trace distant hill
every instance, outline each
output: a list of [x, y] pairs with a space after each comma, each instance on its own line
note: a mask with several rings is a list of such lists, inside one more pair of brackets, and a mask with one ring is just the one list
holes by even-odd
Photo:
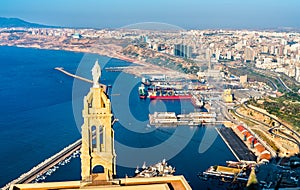
[[0, 28], [18, 27], [33, 28], [47, 28], [45, 27], [50, 28], [54, 26], [41, 25], [41, 24], [32, 23], [16, 18], [10, 18], [0, 17]]

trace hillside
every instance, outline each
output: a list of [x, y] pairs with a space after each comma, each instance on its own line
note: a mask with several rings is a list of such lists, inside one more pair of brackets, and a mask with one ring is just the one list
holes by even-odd
[[17, 27], [36, 28], [40, 28], [51, 27], [53, 26], [49, 26], [33, 23], [32, 23], [16, 18], [10, 18], [0, 17], [0, 28], [4, 28]]

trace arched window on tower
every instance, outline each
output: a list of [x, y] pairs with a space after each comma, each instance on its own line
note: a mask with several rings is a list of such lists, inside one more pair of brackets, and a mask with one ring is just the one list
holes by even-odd
[[104, 173], [104, 167], [100, 165], [95, 166], [92, 170], [92, 173], [95, 174]]

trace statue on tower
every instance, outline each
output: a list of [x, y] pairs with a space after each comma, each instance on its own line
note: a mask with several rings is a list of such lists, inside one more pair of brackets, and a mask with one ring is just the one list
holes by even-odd
[[[116, 156], [114, 146], [114, 131], [112, 127], [112, 118], [111, 105], [110, 101], [103, 88], [100, 87], [99, 79], [101, 75], [101, 69], [97, 60], [94, 65], [91, 71], [93, 79], [93, 86], [90, 90], [88, 94], [84, 98], [84, 104], [82, 112], [83, 118], [83, 122], [81, 130], [82, 135], [81, 158], [81, 177], [83, 182], [91, 182], [97, 184], [97, 181], [108, 181], [112, 180], [114, 175], [116, 175]], [[103, 171], [99, 173], [93, 171], [96, 166], [103, 166]]]
[[98, 62], [98, 58], [95, 63], [95, 64], [92, 69], [93, 83], [93, 87], [95, 88], [99, 88], [99, 81], [98, 83], [100, 76], [101, 78], [101, 69]]

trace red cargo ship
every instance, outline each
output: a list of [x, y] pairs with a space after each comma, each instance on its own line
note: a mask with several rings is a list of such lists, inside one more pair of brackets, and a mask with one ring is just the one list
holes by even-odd
[[150, 100], [158, 99], [167, 100], [171, 100], [186, 99], [191, 99], [192, 97], [192, 95], [151, 95], [149, 96]]

